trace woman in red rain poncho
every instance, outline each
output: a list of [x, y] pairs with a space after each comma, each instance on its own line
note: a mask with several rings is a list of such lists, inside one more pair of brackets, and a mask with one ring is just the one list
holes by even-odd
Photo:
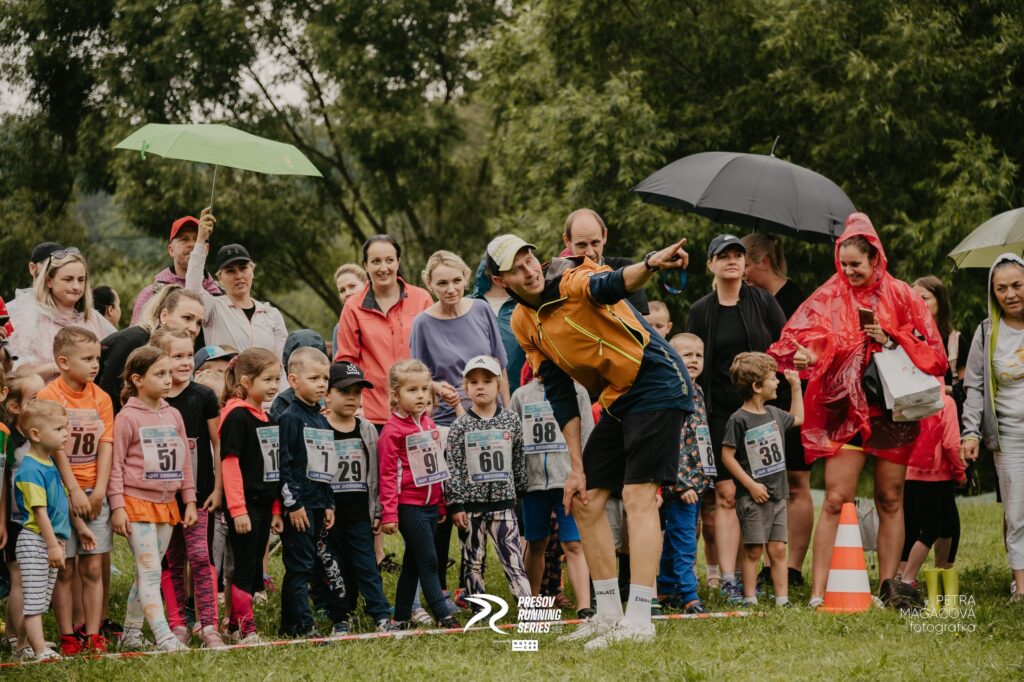
[[[923, 300], [910, 287], [887, 272], [887, 260], [876, 232], [866, 214], [852, 213], [835, 246], [836, 274], [814, 292], [789, 319], [779, 340], [767, 350], [783, 369], [794, 368], [810, 372], [805, 404], [806, 414], [801, 434], [808, 462], [824, 457], [826, 494], [813, 540], [813, 581], [811, 605], [822, 603], [842, 504], [853, 500], [859, 475], [869, 454], [874, 456], [874, 496], [879, 518], [878, 544], [880, 595], [889, 604], [921, 602], [911, 585], [894, 580], [903, 543], [902, 495], [907, 462], [917, 430], [917, 423], [894, 424], [879, 407], [869, 406], [862, 385], [863, 374], [872, 354], [886, 347], [902, 346], [920, 370], [941, 378], [948, 367], [939, 333]], [[873, 310], [875, 323], [861, 327], [858, 308]]]

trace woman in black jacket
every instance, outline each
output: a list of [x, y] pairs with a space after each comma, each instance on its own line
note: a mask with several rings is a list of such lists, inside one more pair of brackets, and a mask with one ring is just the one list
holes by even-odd
[[[698, 381], [704, 392], [714, 455], [719, 462], [727, 419], [743, 404], [732, 384], [729, 369], [735, 356], [741, 352], [764, 351], [777, 339], [786, 321], [783, 311], [772, 295], [764, 290], [746, 285], [743, 280], [746, 250], [740, 239], [732, 235], [719, 235], [712, 240], [708, 250], [708, 268], [714, 275], [714, 291], [694, 303], [690, 310], [688, 330], [704, 341], [705, 369]], [[719, 468], [715, 483], [715, 538], [722, 578], [722, 593], [734, 603], [742, 601], [742, 587], [736, 576], [736, 561], [741, 541], [739, 523], [735, 509], [735, 482], [724, 466]]]

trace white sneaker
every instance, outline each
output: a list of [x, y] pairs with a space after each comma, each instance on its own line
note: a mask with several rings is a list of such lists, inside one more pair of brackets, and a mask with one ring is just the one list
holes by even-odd
[[627, 641], [635, 643], [653, 641], [656, 633], [654, 624], [650, 622], [640, 626], [634, 624], [623, 618], [609, 631], [589, 641], [584, 645], [584, 649], [588, 651], [602, 649], [615, 642]]
[[257, 645], [267, 643], [258, 633], [254, 631], [239, 641], [239, 644], [246, 645]]
[[62, 660], [63, 656], [52, 648], [46, 648], [33, 658], [38, 662]]
[[123, 651], [131, 651], [144, 650], [149, 648], [150, 644], [142, 635], [141, 629], [126, 628], [120, 639], [119, 648]]
[[433, 617], [424, 609], [422, 607], [412, 612], [411, 616], [411, 620], [422, 625], [431, 626], [435, 624]]
[[157, 645], [156, 650], [163, 652], [176, 652], [189, 651], [189, 647], [183, 643], [176, 637], [172, 637]]
[[604, 619], [595, 616], [595, 617], [588, 619], [581, 624], [572, 632], [559, 637], [559, 641], [571, 642], [574, 641], [580, 641], [605, 634], [614, 628], [616, 621]]
[[12, 659], [16, 661], [30, 661], [35, 659], [35, 653], [33, 649], [30, 645], [26, 645], [26, 646], [16, 651], [12, 655]]

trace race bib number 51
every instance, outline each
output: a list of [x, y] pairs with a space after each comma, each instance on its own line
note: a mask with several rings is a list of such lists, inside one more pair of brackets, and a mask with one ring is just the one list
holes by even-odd
[[443, 454], [440, 442], [440, 434], [437, 429], [413, 434], [406, 436], [406, 446], [409, 465], [415, 486], [419, 487], [447, 480], [450, 476], [448, 466]]
[[745, 448], [751, 470], [751, 476], [756, 479], [780, 472], [785, 470], [786, 465], [784, 456], [783, 441], [777, 424], [774, 419], [768, 423], [748, 430], [744, 436]]
[[144, 459], [143, 476], [145, 480], [183, 480], [183, 467], [184, 457], [188, 456], [188, 451], [185, 444], [179, 436], [176, 428], [172, 426], [149, 426], [139, 428], [140, 437]]
[[480, 483], [509, 480], [511, 476], [511, 437], [509, 431], [497, 430], [486, 430], [465, 433], [466, 462], [471, 482]]

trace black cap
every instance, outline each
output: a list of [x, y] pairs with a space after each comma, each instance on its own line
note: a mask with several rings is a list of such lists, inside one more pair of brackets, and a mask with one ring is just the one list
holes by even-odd
[[241, 261], [253, 262], [247, 250], [242, 245], [236, 244], [229, 244], [220, 248], [216, 257], [216, 270], [218, 271], [230, 264]]
[[729, 234], [722, 234], [713, 238], [708, 249], [708, 261], [718, 255], [728, 248], [734, 248], [746, 254], [746, 249], [741, 240], [736, 236]]
[[369, 389], [374, 388], [373, 384], [366, 379], [362, 371], [356, 364], [348, 362], [337, 362], [330, 367], [329, 378], [329, 387], [341, 390], [357, 384]]
[[35, 246], [31, 253], [30, 261], [36, 264], [44, 262], [56, 251], [63, 249], [61, 245], [54, 242], [43, 242]]

